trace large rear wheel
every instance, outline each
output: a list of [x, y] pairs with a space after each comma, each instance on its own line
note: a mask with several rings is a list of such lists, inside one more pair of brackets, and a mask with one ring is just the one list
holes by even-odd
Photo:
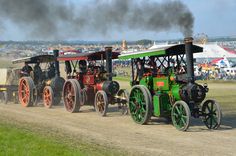
[[44, 106], [47, 108], [51, 108], [54, 103], [54, 93], [51, 87], [49, 86], [45, 86], [43, 92], [43, 98]]
[[204, 123], [208, 129], [215, 129], [219, 128], [220, 124], [221, 124], [221, 120], [222, 114], [220, 106], [215, 100], [207, 99], [209, 100], [204, 101], [202, 105], [202, 119]]
[[36, 99], [34, 94], [35, 86], [33, 81], [32, 78], [28, 77], [22, 77], [19, 81], [18, 92], [19, 100], [22, 106], [24, 107], [28, 107], [33, 105]]
[[63, 87], [63, 98], [65, 107], [67, 111], [72, 113], [77, 112], [78, 112], [80, 108], [81, 96], [80, 90], [81, 92], [80, 86], [77, 80], [75, 79], [70, 79], [66, 81]]
[[129, 98], [129, 110], [132, 118], [136, 123], [141, 124], [145, 124], [150, 120], [152, 111], [152, 107], [151, 95], [148, 89], [144, 86], [140, 85], [135, 85], [137, 86], [132, 87]]
[[95, 96], [95, 100], [94, 104], [96, 112], [97, 112], [102, 116], [106, 116], [107, 111], [108, 107], [108, 100], [106, 92], [102, 91], [98, 91]]
[[188, 129], [190, 121], [190, 110], [187, 104], [183, 101], [178, 101], [173, 105], [171, 113], [171, 117], [173, 124], [176, 128], [177, 129], [181, 131], [186, 131]]

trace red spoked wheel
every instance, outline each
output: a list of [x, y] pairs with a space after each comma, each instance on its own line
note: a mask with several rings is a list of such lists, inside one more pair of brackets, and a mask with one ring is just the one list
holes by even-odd
[[51, 87], [49, 86], [45, 86], [43, 92], [43, 98], [44, 106], [47, 108], [51, 108], [54, 103], [54, 93]]
[[81, 90], [80, 85], [76, 79], [70, 79], [66, 81], [63, 87], [63, 98], [65, 107], [67, 111], [72, 113], [77, 112], [79, 111], [80, 107], [81, 98], [81, 94], [80, 92]]
[[95, 96], [95, 100], [94, 104], [96, 112], [97, 112], [102, 116], [106, 116], [107, 111], [108, 107], [108, 101], [107, 94], [103, 91], [98, 91]]
[[33, 92], [35, 87], [32, 78], [28, 77], [22, 77], [19, 81], [18, 91], [19, 99], [20, 102], [23, 107], [28, 107], [33, 105], [34, 103], [34, 94]]

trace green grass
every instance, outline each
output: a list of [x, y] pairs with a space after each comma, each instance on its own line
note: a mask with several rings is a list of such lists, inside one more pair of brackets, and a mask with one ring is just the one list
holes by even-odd
[[40, 156], [73, 156], [96, 155], [124, 155], [112, 149], [108, 149], [99, 145], [84, 143], [79, 140], [80, 144], [75, 144], [62, 137], [63, 138], [59, 138], [47, 135], [42, 135], [42, 133], [37, 133], [27, 128], [23, 128], [23, 127], [12, 124], [6, 123], [0, 121], [0, 155], [3, 156], [35, 156], [33, 155]]

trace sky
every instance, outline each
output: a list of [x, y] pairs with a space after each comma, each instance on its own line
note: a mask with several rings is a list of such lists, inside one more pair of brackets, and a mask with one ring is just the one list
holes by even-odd
[[[179, 0], [187, 6], [192, 13], [194, 17], [193, 36], [199, 33], [206, 33], [209, 37], [228, 36], [236, 36], [236, 0]], [[104, 40], [120, 40], [124, 39], [129, 40], [150, 39], [154, 40], [183, 38], [183, 35], [178, 30], [174, 29], [158, 32], [147, 30], [139, 30], [126, 28], [121, 30], [115, 30], [113, 29], [107, 33], [101, 33], [79, 32], [75, 34], [72, 38], [69, 34], [68, 36], [63, 36], [62, 40], [97, 40], [95, 41]], [[24, 25], [18, 25], [10, 19], [4, 18], [4, 20], [0, 20], [0, 40], [38, 40], [36, 39], [44, 40], [43, 38], [38, 38], [37, 35], [32, 36], [24, 29]], [[64, 0], [69, 3], [71, 2], [76, 6], [81, 6], [89, 4], [94, 6], [93, 0]], [[56, 40], [56, 38], [51, 38], [49, 33], [45, 38], [45, 40], [52, 40]], [[66, 27], [63, 25], [61, 29], [71, 29]], [[152, 0], [155, 1], [162, 1], [160, 0]], [[31, 24], [29, 20], [29, 25]], [[0, 19], [2, 18], [0, 15]]]

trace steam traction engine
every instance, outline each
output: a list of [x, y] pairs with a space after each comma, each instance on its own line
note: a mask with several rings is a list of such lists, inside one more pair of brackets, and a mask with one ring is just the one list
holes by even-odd
[[128, 114], [127, 102], [128, 96], [128, 92], [123, 89], [119, 90], [119, 83], [112, 80], [113, 75], [112, 70], [112, 59], [118, 58], [119, 52], [112, 52], [112, 47], [106, 47], [105, 51], [101, 51], [89, 53], [82, 53], [71, 55], [65, 55], [58, 58], [59, 61], [65, 61], [65, 67], [67, 74], [67, 79], [65, 83], [63, 88], [63, 92], [64, 104], [67, 111], [72, 112], [78, 112], [81, 106], [85, 105], [85, 104], [94, 106], [96, 111], [103, 116], [105, 116], [108, 108], [108, 104], [118, 104], [118, 109], [124, 114]]
[[[59, 104], [61, 100], [61, 96], [63, 85], [65, 80], [61, 77], [60, 76], [59, 67], [59, 63], [56, 58], [58, 57], [59, 50], [54, 50], [54, 55], [42, 55], [30, 57], [23, 58], [15, 60], [12, 60], [13, 64], [20, 63], [25, 63], [30, 65], [28, 66], [34, 65], [29, 74], [22, 71], [21, 72], [21, 77], [19, 80], [18, 92], [19, 100], [22, 106], [27, 107], [35, 105], [42, 99], [45, 107], [50, 108], [54, 105], [55, 105]], [[36, 69], [36, 64], [38, 64], [37, 68]]]
[[[184, 131], [188, 129], [190, 121], [190, 117], [198, 118], [200, 117], [208, 129], [216, 129], [220, 126], [221, 120], [221, 110], [219, 105], [215, 100], [209, 99], [205, 100], [206, 94], [208, 92], [208, 88], [206, 84], [202, 85], [196, 83], [194, 79], [193, 58], [193, 53], [201, 52], [204, 50], [200, 47], [192, 44], [192, 38], [185, 38], [185, 44], [181, 44], [172, 46], [145, 51], [129, 53], [126, 53], [119, 56], [120, 59], [131, 59], [132, 69], [132, 79], [131, 81], [132, 87], [129, 98], [129, 108], [131, 116], [136, 123], [141, 124], [145, 124], [150, 120], [151, 116], [162, 117], [166, 117], [172, 120], [173, 125], [179, 130]], [[137, 71], [135, 74], [135, 66]]]

